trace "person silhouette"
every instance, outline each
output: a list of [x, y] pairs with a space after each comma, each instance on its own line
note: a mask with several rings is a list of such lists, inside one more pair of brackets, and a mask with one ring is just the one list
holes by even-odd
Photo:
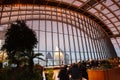
[[69, 77], [67, 67], [69, 66], [65, 65], [63, 65], [65, 66], [61, 68], [58, 74], [58, 78], [61, 80], [69, 80]]

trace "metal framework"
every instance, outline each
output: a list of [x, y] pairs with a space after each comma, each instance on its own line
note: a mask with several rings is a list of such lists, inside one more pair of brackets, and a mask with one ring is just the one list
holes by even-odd
[[[120, 6], [116, 3], [120, 1], [115, 1], [113, 0], [111, 1], [115, 3], [108, 6], [105, 5], [105, 2], [102, 0], [90, 0], [83, 2], [85, 1], [75, 0], [66, 0], [66, 2], [58, 0], [1, 0], [0, 11], [0, 29], [3, 30], [7, 29], [9, 23], [16, 21], [17, 19], [21, 20], [25, 20], [29, 26], [31, 28], [35, 31], [37, 36], [38, 42], [37, 48], [34, 48], [35, 52], [40, 52], [44, 54], [43, 58], [47, 60], [47, 62], [43, 62], [38, 60], [36, 61], [39, 62], [45, 66], [49, 65], [50, 66], [54, 66], [64, 64], [70, 64], [76, 62], [78, 62], [84, 60], [89, 60], [93, 59], [96, 60], [117, 57], [116, 53], [111, 42], [110, 38], [115, 38], [117, 43], [120, 49], [120, 44], [116, 37], [119, 37], [120, 31], [119, 27], [120, 25], [116, 26], [115, 22], [116, 23], [120, 21], [119, 15], [116, 15], [113, 11], [109, 9], [109, 7], [115, 4], [120, 8]], [[97, 5], [101, 5], [105, 8], [110, 12], [105, 14], [96, 7]], [[115, 28], [118, 33], [119, 34], [114, 34], [114, 33], [109, 26], [111, 23]], [[115, 17], [110, 18], [112, 17], [106, 16], [109, 14], [113, 14]], [[113, 22], [113, 18], [115, 18], [119, 21]], [[108, 19], [110, 23], [105, 23], [102, 21], [107, 21]], [[92, 9], [95, 9], [94, 14], [92, 11], [91, 13]], [[78, 2], [82, 4], [78, 6]], [[116, 10], [114, 11], [120, 11], [118, 10], [120, 9]], [[104, 17], [106, 18], [104, 20], [103, 16]], [[97, 15], [95, 14], [98, 13]]]

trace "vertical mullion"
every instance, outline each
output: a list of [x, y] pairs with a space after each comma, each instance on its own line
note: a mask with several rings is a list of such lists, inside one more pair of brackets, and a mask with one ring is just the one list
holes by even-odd
[[111, 47], [111, 44], [110, 46], [109, 41], [107, 37], [106, 39], [106, 43], [108, 47], [107, 50], [107, 58], [111, 57], [111, 52], [110, 54], [111, 49], [110, 51]]
[[[112, 49], [113, 52], [111, 53], [115, 56], [113, 57], [117, 57], [117, 55], [114, 47], [110, 39], [110, 43], [113, 50]], [[117, 42], [118, 42], [118, 41], [117, 40]]]
[[93, 37], [94, 33], [94, 31], [92, 30], [94, 30], [92, 25], [91, 25], [92, 22], [89, 18], [89, 22], [90, 24], [89, 24], [92, 32], [91, 37], [92, 44], [91, 42], [93, 49], [94, 60], [95, 58], [96, 60], [96, 57], [95, 54], [96, 56], [95, 51], [96, 53], [95, 48], [95, 43], [92, 37]]
[[[40, 37], [40, 4], [39, 7], [39, 13], [38, 26], [38, 53], [40, 53], [40, 40], [41, 42]], [[38, 58], [38, 62], [39, 64], [39, 60]]]
[[82, 32], [82, 27], [80, 27], [84, 24], [82, 24], [82, 20], [81, 19], [82, 15], [80, 14], [78, 17], [79, 28], [80, 30], [80, 34], [82, 46], [82, 53], [85, 61], [86, 58], [84, 54], [85, 50], [84, 49], [83, 39]]
[[[84, 33], [85, 43], [86, 47], [86, 51], [88, 58], [87, 56], [88, 60], [90, 59], [88, 51], [87, 41], [86, 37], [87, 38]], [[85, 16], [83, 16], [83, 19], [84, 23], [83, 24], [85, 28], [84, 28], [86, 32], [86, 36], [87, 34], [87, 30], [88, 32], [87, 27], [85, 19]]]
[[[60, 43], [59, 39], [59, 35], [58, 22], [58, 17], [57, 6], [56, 9], [56, 17], [57, 23], [56, 21], [57, 25], [56, 28], [57, 26], [57, 39], [58, 45], [58, 49], [60, 49], [59, 41]], [[59, 53], [59, 65], [61, 65], [61, 61], [60, 50]]]
[[52, 7], [50, 7], [51, 11], [51, 16], [50, 14], [51, 18], [51, 35], [52, 39], [51, 37], [52, 41], [52, 49], [53, 61], [53, 67], [54, 65], [54, 49], [53, 36], [53, 27], [52, 18], [53, 10], [52, 12]]
[[[117, 56], [117, 55], [114, 47], [110, 39], [110, 43], [113, 50], [112, 51], [114, 52], [112, 52], [116, 58]], [[119, 47], [120, 50], [120, 46], [116, 38], [115, 39]]]
[[2, 7], [0, 8], [2, 8], [0, 12], [0, 23], [1, 25], [2, 14], [3, 16], [4, 5], [2, 3], [0, 4]]
[[79, 36], [78, 35], [79, 33], [78, 32], [79, 26], [77, 26], [77, 20], [75, 20], [79, 18], [77, 18], [78, 14], [76, 12], [76, 17], [74, 13], [74, 15], [75, 17], [74, 17], [76, 29], [77, 40], [78, 44], [78, 51], [79, 49], [78, 53], [79, 51], [79, 57], [81, 62], [81, 60], [80, 47]]
[[[86, 24], [85, 24], [87, 28], [86, 32], [87, 30], [88, 32], [88, 43], [90, 52], [87, 54], [90, 54], [91, 58], [92, 59], [93, 59], [92, 56], [91, 52], [92, 54], [90, 43], [91, 39], [89, 38], [91, 37], [90, 28], [92, 26], [89, 25], [88, 18], [86, 16], [85, 19]], [[89, 57], [89, 59], [90, 59], [90, 58]]]
[[19, 20], [20, 12], [19, 14], [20, 10], [20, 3], [18, 6], [18, 11], [17, 20]]
[[[47, 28], [46, 19], [46, 4], [44, 8], [45, 14], [45, 21], [44, 19], [45, 24], [45, 53], [47, 56], [47, 31], [46, 30], [47, 30], [46, 26]], [[47, 59], [46, 66], [48, 65], [48, 61]]]
[[106, 49], [106, 45], [104, 44], [107, 44], [103, 42], [105, 42], [105, 37], [103, 33], [102, 32], [103, 37], [104, 37], [102, 41], [102, 45], [104, 52], [104, 59], [108, 57], [107, 56], [106, 53], [107, 53]]
[[[31, 28], [33, 29], [33, 19], [34, 21], [33, 17], [34, 13], [33, 14], [34, 10], [34, 4], [33, 6], [32, 4], [32, 17], [31, 15], [32, 19], [32, 24]], [[36, 3], [35, 2], [35, 0], [33, 0], [33, 4]]]
[[[22, 21], [21, 13], [20, 15], [21, 10], [20, 9], [20, 4], [19, 5], [18, 14], [17, 20], [18, 19], [19, 21], [19, 16]], [[20, 0], [19, 1], [19, 3], [20, 3]]]
[[102, 59], [104, 59], [105, 55], [104, 56], [104, 52], [103, 49], [104, 51], [103, 44], [103, 39], [104, 37], [101, 32], [99, 32], [101, 37], [100, 41], [100, 45], [101, 49]]
[[91, 24], [92, 27], [93, 25], [93, 31], [94, 35], [93, 40], [94, 38], [94, 45], [96, 49], [96, 61], [98, 58], [98, 48], [97, 43], [95, 39], [97, 38], [96, 33], [96, 31], [93, 21], [91, 21], [92, 26]]
[[105, 39], [105, 43], [107, 52], [106, 55], [107, 57], [105, 58], [109, 58], [110, 56], [110, 46], [109, 41], [107, 36], [105, 35], [106, 36]]
[[103, 47], [104, 45], [104, 39], [103, 41], [104, 37], [102, 33], [101, 34], [102, 38], [103, 37], [101, 40], [101, 45], [103, 56], [103, 60], [105, 57], [105, 48]]
[[102, 39], [101, 32], [100, 32], [98, 27], [100, 26], [96, 25], [97, 27], [99, 37], [98, 42], [99, 40], [99, 45], [100, 53], [99, 51], [100, 56], [100, 60], [103, 59], [103, 53], [102, 55], [103, 50], [101, 44], [102, 43], [101, 40]]
[[[73, 26], [71, 26], [72, 30], [72, 35], [73, 39], [72, 39], [74, 47], [75, 57], [75, 62], [77, 62], [76, 51], [75, 43], [74, 36], [75, 36], [73, 30]], [[71, 24], [73, 24], [72, 21], [72, 15], [70, 10], [70, 18]]]
[[[65, 62], [66, 62], [66, 53], [67, 55], [66, 51], [66, 47], [65, 38], [64, 27], [67, 27], [63, 25], [63, 12], [61, 7], [61, 12], [62, 24], [62, 32], [63, 36], [62, 34], [63, 38], [64, 51]], [[65, 63], [65, 64], [66, 64], [67, 63]]]
[[[81, 17], [81, 22], [83, 30], [83, 34], [84, 42], [83, 41], [84, 45], [83, 43], [84, 47], [84, 55], [86, 56], [85, 59], [86, 61], [87, 59], [88, 54], [87, 51], [87, 47], [86, 42], [85, 31], [85, 27], [87, 27], [83, 24], [85, 24], [84, 20], [84, 16]], [[87, 52], [87, 57], [86, 55]], [[86, 48], [86, 52], [85, 50]]]
[[96, 51], [97, 59], [98, 60], [100, 56], [99, 53], [100, 52], [99, 49], [98, 43], [97, 39], [98, 39], [97, 31], [95, 23], [92, 21], [92, 26], [94, 27], [95, 37], [94, 41], [95, 40], [96, 47], [97, 53]]
[[[94, 42], [92, 38], [93, 36], [93, 32], [92, 25], [89, 24], [89, 27], [92, 33], [90, 33], [91, 40], [91, 44], [92, 48], [90, 49], [92, 49], [92, 53], [95, 60], [95, 51]], [[88, 19], [88, 23], [91, 23], [90, 19]]]
[[[115, 36], [115, 40], [120, 50], [120, 45], [118, 40], [117, 40]], [[110, 43], [111, 43], [111, 42], [110, 41]]]
[[110, 42], [108, 38], [106, 38], [108, 48], [108, 52], [107, 55], [108, 53], [108, 58], [109, 58], [113, 57], [111, 53], [111, 50], [113, 50], [111, 47], [111, 46]]
[[[11, 20], [12, 8], [13, 10], [12, 3], [10, 8], [11, 10], [10, 9], [9, 21], [8, 22], [12, 21]], [[8, 23], [8, 25], [9, 25], [9, 24]]]
[[105, 52], [104, 56], [106, 57], [103, 58], [107, 58], [108, 54], [107, 56], [107, 47], [105, 41], [106, 43], [106, 37], [103, 33], [102, 31], [103, 38], [104, 37], [102, 42], [103, 44], [104, 54]]
[[106, 56], [107, 59], [109, 57], [109, 53], [110, 45], [108, 44], [107, 37], [105, 37], [105, 41], [106, 49], [107, 50], [106, 54], [107, 58]]
[[98, 27], [94, 21], [94, 26], [96, 30], [95, 29], [96, 33], [95, 32], [96, 36], [97, 39], [96, 40], [98, 51], [98, 55], [99, 55], [98, 59], [101, 59], [101, 53], [100, 55], [101, 52], [99, 42], [100, 36], [99, 35], [101, 34], [98, 34], [98, 28], [96, 27]]
[[65, 12], [67, 25], [68, 38], [69, 45], [70, 57], [71, 62], [72, 64], [72, 59], [71, 48], [70, 39], [70, 35], [68, 27], [68, 21], [67, 12], [65, 8]]
[[109, 52], [110, 56], [108, 57], [114, 57], [114, 52], [115, 54], [114, 50], [115, 49], [111, 47], [113, 46], [109, 38], [107, 38], [108, 44], [110, 45]]
[[99, 27], [96, 23], [96, 30], [98, 30], [97, 35], [99, 35], [98, 38], [99, 52], [100, 58], [99, 57], [100, 61], [102, 58], [102, 54], [101, 43], [100, 45], [101, 41], [101, 37], [102, 39], [101, 34], [99, 30]]
[[26, 9], [25, 14], [25, 20], [26, 22], [27, 10], [27, 4], [25, 4], [26, 7], [25, 11]]
[[111, 57], [117, 57], [115, 50], [110, 39], [111, 38], [107, 38], [109, 39], [109, 43], [111, 46], [111, 50], [110, 48], [111, 52]]

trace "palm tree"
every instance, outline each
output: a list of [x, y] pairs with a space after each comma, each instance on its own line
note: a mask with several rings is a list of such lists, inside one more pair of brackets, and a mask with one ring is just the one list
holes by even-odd
[[2, 47], [2, 50], [6, 50], [7, 54], [8, 54], [8, 58], [10, 63], [14, 63], [18, 65], [19, 68], [19, 60], [22, 56], [23, 57], [28, 59], [29, 71], [30, 69], [32, 73], [33, 72], [33, 68], [34, 64], [33, 59], [34, 58], [38, 56], [39, 56], [43, 55], [41, 53], [37, 54], [34, 54], [33, 48], [36, 47], [37, 42], [38, 42], [34, 31], [32, 29], [28, 28], [28, 27], [25, 22], [26, 21], [16, 21], [16, 22], [11, 24], [9, 29], [7, 31], [5, 35], [5, 43]]

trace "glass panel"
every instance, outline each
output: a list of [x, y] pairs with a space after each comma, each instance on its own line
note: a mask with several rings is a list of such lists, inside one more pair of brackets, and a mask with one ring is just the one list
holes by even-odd
[[71, 36], [72, 34], [72, 26], [68, 25], [69, 33]]
[[63, 38], [63, 34], [59, 34], [59, 40], [60, 48], [63, 52], [64, 48]]
[[53, 32], [57, 32], [57, 22], [52, 22], [53, 30]]
[[59, 27], [58, 31], [59, 29], [59, 33], [63, 33], [62, 28], [62, 23], [60, 21], [58, 24], [58, 29]]
[[82, 5], [82, 3], [78, 1], [75, 1], [73, 4], [73, 5], [78, 6]]
[[96, 13], [97, 11], [95, 9], [91, 8], [89, 11], [92, 13]]
[[110, 27], [111, 31], [116, 31], [116, 28], [111, 28]]
[[71, 51], [72, 57], [72, 63], [76, 63], [75, 59], [75, 55], [74, 51]]
[[106, 2], [104, 4], [108, 6], [113, 4], [114, 3], [110, 0], [106, 0]]
[[120, 32], [120, 26], [117, 27]]
[[112, 18], [111, 21], [114, 22], [118, 21], [118, 19], [116, 18]]
[[116, 4], [109, 7], [112, 11], [119, 9], [117, 5]]
[[67, 28], [67, 24], [63, 24], [64, 32], [64, 34], [68, 34]]
[[56, 47], [58, 47], [58, 35], [55, 33], [53, 33], [53, 40], [54, 44], [53, 45], [55, 51]]
[[115, 14], [120, 16], [120, 10], [118, 10], [114, 12]]
[[53, 47], [52, 42], [52, 37], [51, 33], [47, 33], [47, 51], [52, 51], [52, 45]]
[[45, 31], [51, 31], [51, 21], [46, 21], [46, 24], [47, 28], [46, 26], [47, 30]]
[[109, 10], [105, 9], [102, 11], [104, 14], [110, 13]]
[[96, 9], [100, 10], [102, 5], [100, 4], [96, 5], [95, 8], [98, 8]]
[[69, 42], [68, 38], [69, 40], [68, 35], [64, 35], [65, 37], [65, 45], [66, 51], [70, 52], [69, 51], [71, 46], [70, 47]]
[[115, 27], [114, 26], [113, 24], [112, 24], [108, 24], [108, 26], [110, 29]]
[[114, 17], [114, 15], [110, 13], [110, 14], [105, 15], [110, 18], [113, 17]]
[[45, 31], [45, 21], [40, 21], [40, 30]]
[[113, 34], [119, 34], [119, 32], [115, 31], [114, 30]]
[[70, 39], [71, 51], [74, 51], [74, 45], [73, 40], [73, 36], [70, 35]]
[[41, 51], [45, 51], [45, 35], [44, 37], [45, 33], [46, 32], [40, 32], [40, 41], [39, 46], [40, 44], [40, 49]]
[[119, 26], [120, 24], [120, 22], [113, 23], [117, 26]]
[[36, 21], [33, 21], [33, 27], [34, 25], [33, 29], [35, 30], [38, 30], [38, 21], [34, 20]]

